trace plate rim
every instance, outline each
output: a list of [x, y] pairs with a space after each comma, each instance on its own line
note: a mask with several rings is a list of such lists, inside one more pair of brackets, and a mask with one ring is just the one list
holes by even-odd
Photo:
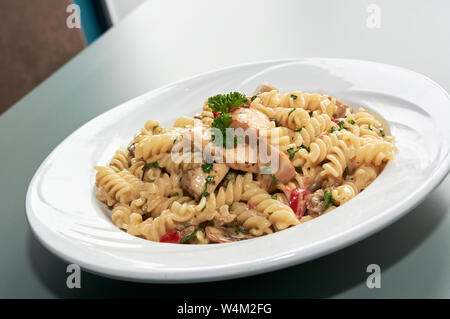
[[[77, 258], [55, 248], [46, 239], [37, 221], [31, 203], [31, 193], [40, 172], [60, 146], [68, 139], [77, 132], [99, 117], [120, 107], [159, 93], [178, 84], [199, 78], [248, 66], [276, 63], [324, 61], [339, 61], [374, 64], [409, 72], [426, 80], [445, 94], [450, 101], [450, 94], [437, 83], [425, 75], [406, 68], [390, 64], [366, 60], [316, 57], [302, 57], [298, 58], [270, 59], [237, 64], [201, 73], [169, 83], [165, 85], [149, 91], [113, 107], [89, 120], [59, 142], [41, 163], [35, 172], [28, 186], [25, 203], [26, 211], [26, 219], [34, 235], [41, 244], [57, 256], [68, 262], [78, 264], [83, 270], [106, 277], [129, 281], [153, 283], [185, 283], [204, 282], [245, 277], [272, 271], [308, 261], [331, 253], [349, 246], [368, 237], [398, 220], [419, 205], [446, 177], [450, 170], [450, 151], [437, 167], [433, 175], [428, 178], [428, 182], [422, 186], [422, 191], [410, 204], [402, 203], [389, 209], [389, 219], [384, 218], [382, 223], [376, 219], [360, 223], [356, 229], [350, 229], [345, 233], [336, 234], [337, 239], [332, 241], [333, 237], [314, 243], [313, 247], [304, 247], [302, 251], [307, 253], [301, 254], [295, 252], [281, 261], [273, 260], [256, 265], [249, 270], [240, 269], [247, 263], [240, 263], [219, 267], [215, 266], [206, 273], [203, 268], [188, 270], [189, 278], [171, 278], [163, 275], [159, 272], [141, 271], [132, 271], [108, 267]], [[211, 270], [223, 270], [227, 271], [212, 274]], [[165, 274], [174, 274], [170, 271]]]

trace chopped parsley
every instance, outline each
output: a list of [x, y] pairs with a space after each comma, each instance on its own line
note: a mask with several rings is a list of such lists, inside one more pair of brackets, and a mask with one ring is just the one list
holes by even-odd
[[232, 172], [234, 171], [229, 171], [226, 176], [225, 178], [228, 180], [234, 180], [236, 176], [236, 173]]
[[239, 228], [235, 228], [235, 234], [238, 235], [241, 233], [246, 235], [249, 234], [249, 233], [241, 228], [237, 227]]
[[369, 123], [368, 125], [368, 129], [372, 131], [371, 125]]
[[206, 179], [206, 183], [205, 183], [206, 185], [211, 184], [215, 184], [214, 176], [208, 176]]
[[297, 148], [290, 148], [287, 150], [289, 154], [289, 159], [292, 160], [297, 152], [301, 149], [303, 148], [304, 149], [308, 151], [308, 152], [310, 151], [308, 147], [303, 144], [300, 144], [302, 145]]
[[338, 128], [334, 126], [332, 128], [331, 126], [330, 133], [332, 133], [338, 130]]
[[232, 117], [228, 114], [226, 113], [222, 113], [217, 116], [214, 120], [211, 126], [219, 130], [219, 132], [218, 133], [215, 129], [212, 133], [212, 140], [217, 146], [218, 144], [216, 143], [219, 143], [220, 139], [216, 139], [216, 135], [217, 133], [221, 134], [223, 147], [224, 146], [226, 146], [226, 130], [229, 126], [232, 121]]
[[275, 175], [273, 174], [271, 174], [272, 181], [273, 183], [277, 183], [277, 179]]
[[201, 167], [203, 171], [203, 172], [208, 173], [210, 173], [213, 167], [213, 164], [211, 163], [204, 163], [206, 164], [202, 164]]
[[[245, 95], [238, 92], [232, 92], [227, 94], [219, 94], [215, 96], [208, 98], [207, 105], [212, 111], [216, 113], [220, 113], [214, 120], [212, 124], [212, 128], [217, 128], [220, 132], [222, 136], [222, 143], [224, 147], [228, 144], [226, 138], [226, 130], [229, 126], [232, 120], [232, 116], [228, 114], [234, 109], [242, 106], [247, 107], [249, 104], [249, 100]], [[217, 145], [219, 139], [216, 139], [217, 132], [213, 132], [212, 140]], [[236, 138], [233, 142], [237, 143]]]
[[198, 231], [204, 231], [204, 229], [202, 228], [198, 228], [196, 229], [191, 233], [187, 235], [180, 240], [180, 243], [184, 243], [190, 241], [188, 240], [194, 239]]
[[384, 136], [385, 138], [385, 134], [383, 130], [383, 129], [381, 129], [379, 130], [383, 138]]
[[347, 165], [343, 173], [343, 177], [345, 178], [348, 174], [349, 170], [349, 168]]
[[354, 125], [356, 122], [353, 120], [349, 120], [348, 123], [351, 123], [349, 124]]
[[297, 129], [296, 128], [295, 132], [299, 132], [305, 127], [301, 127]]
[[323, 186], [324, 196], [323, 208], [322, 210], [324, 211], [330, 207], [330, 206], [335, 204], [335, 203], [332, 197], [332, 193], [329, 191], [324, 187]]
[[207, 104], [210, 109], [214, 112], [230, 113], [233, 108], [241, 106], [248, 106], [248, 99], [245, 95], [238, 92], [233, 92], [226, 94], [219, 94], [215, 96], [208, 98]]
[[203, 197], [207, 197], [211, 194], [208, 192], [207, 193], [207, 188], [209, 184], [215, 184], [214, 176], [207, 176], [205, 180], [205, 182], [204, 191], [200, 194], [199, 199], [201, 199]]
[[[205, 190], [200, 194], [199, 199], [201, 199], [203, 197], [208, 197], [210, 195], [209, 192], [208, 192]], [[206, 207], [207, 206], [203, 207], [206, 208]]]
[[253, 101], [257, 98], [257, 95], [253, 95], [255, 96], [252, 96], [250, 100]]
[[272, 196], [271, 194], [271, 198], [275, 200], [279, 200], [278, 199], [277, 195], [273, 194]]
[[178, 135], [174, 140], [173, 143], [174, 144], [178, 141], [179, 137]]
[[295, 100], [299, 97], [297, 95], [291, 94], [290, 97], [294, 100]]
[[155, 167], [160, 168], [158, 162], [155, 162], [151, 163], [145, 163], [142, 167], [143, 174], [142, 175], [141, 180], [143, 180], [146, 172], [150, 167], [150, 166], [154, 166]]
[[345, 127], [344, 128], [345, 123], [342, 119], [340, 122], [339, 120], [339, 131], [343, 129], [349, 130]]
[[295, 108], [294, 108], [288, 113], [288, 117], [297, 109]]

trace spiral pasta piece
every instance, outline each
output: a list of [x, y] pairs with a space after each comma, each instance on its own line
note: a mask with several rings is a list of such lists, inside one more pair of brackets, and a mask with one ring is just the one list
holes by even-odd
[[355, 160], [356, 164], [373, 164], [377, 166], [381, 165], [384, 162], [393, 159], [394, 156], [395, 146], [391, 143], [384, 141], [376, 141], [366, 140], [365, 144], [361, 146], [360, 151], [356, 155]]
[[300, 91], [294, 91], [286, 93], [278, 93], [275, 89], [270, 92], [265, 92], [260, 94], [257, 99], [255, 99], [254, 103], [260, 103], [265, 106], [271, 107], [292, 108], [300, 108], [309, 111], [317, 111], [322, 114], [328, 114], [331, 118], [337, 109], [336, 101], [333, 97], [331, 100], [328, 96], [315, 93], [303, 93]]
[[136, 144], [135, 149], [135, 158], [142, 159], [146, 160], [151, 157], [163, 153], [169, 153], [174, 145], [174, 142], [180, 139], [182, 135], [180, 131], [172, 131], [157, 135], [145, 136], [140, 142]]
[[345, 183], [340, 186], [339, 186], [333, 190], [332, 191], [332, 197], [335, 202], [340, 205], [341, 205], [350, 200], [358, 194], [359, 192], [358, 188], [355, 183], [354, 183], [350, 181], [346, 181]]
[[337, 178], [343, 175], [343, 173], [347, 166], [348, 156], [348, 148], [345, 142], [340, 139], [337, 144], [331, 148], [330, 153], [326, 158], [329, 162], [326, 163], [322, 166], [324, 170], [322, 176], [328, 175]]
[[117, 172], [121, 171], [126, 169], [131, 165], [129, 152], [124, 150], [117, 150], [115, 154], [109, 165], [112, 168]]
[[127, 179], [115, 172], [112, 168], [99, 166], [96, 166], [95, 169], [97, 170], [96, 179], [96, 186], [103, 190], [110, 198], [115, 200], [121, 203], [126, 204], [132, 201], [137, 195], [136, 189], [131, 185]]
[[282, 230], [290, 226], [299, 224], [299, 221], [294, 213], [290, 207], [284, 204], [279, 201], [272, 198], [271, 195], [262, 189], [255, 183], [249, 183], [245, 185], [245, 191], [242, 198], [247, 201], [255, 207], [255, 209], [266, 214], [269, 214], [269, 220], [274, 226], [278, 230]]
[[259, 236], [272, 233], [271, 227], [271, 223], [268, 218], [270, 215], [262, 213], [249, 209], [247, 204], [238, 202], [233, 204], [231, 212], [237, 216], [236, 218], [239, 224], [241, 224], [244, 229], [254, 236]]

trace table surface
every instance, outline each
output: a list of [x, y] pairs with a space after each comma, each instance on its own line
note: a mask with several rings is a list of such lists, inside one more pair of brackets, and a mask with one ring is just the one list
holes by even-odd
[[[1, 214], [0, 233], [0, 297], [36, 297], [41, 298], [70, 297], [338, 297], [364, 298], [369, 297], [450, 297], [450, 180], [449, 176], [415, 209], [399, 221], [365, 240], [327, 256], [296, 266], [270, 273], [234, 280], [200, 284], [172, 285], [142, 284], [113, 280], [82, 272], [81, 289], [68, 289], [66, 285], [66, 263], [45, 249], [32, 234], [25, 218], [25, 198], [27, 187], [36, 169], [56, 145], [85, 122], [113, 107], [157, 87], [185, 77], [235, 64], [268, 59], [295, 57], [334, 57], [364, 59], [399, 65], [425, 74], [450, 91], [450, 44], [448, 40], [450, 3], [446, 1], [360, 1], [264, 1], [152, 0], [143, 5], [62, 68], [0, 117], [1, 176], [0, 183]], [[367, 289], [366, 266], [373, 263], [381, 266], [381, 289]], [[370, 14], [369, 3], [377, 3], [380, 13], [380, 28], [369, 28], [366, 22]]]

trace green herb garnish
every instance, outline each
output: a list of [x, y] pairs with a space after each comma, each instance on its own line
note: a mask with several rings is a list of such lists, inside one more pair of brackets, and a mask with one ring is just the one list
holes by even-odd
[[324, 211], [330, 207], [331, 205], [335, 205], [335, 203], [332, 197], [332, 193], [329, 191], [324, 187], [323, 186], [324, 196], [324, 200], [323, 207], [322, 211]]
[[214, 112], [230, 113], [233, 108], [241, 106], [248, 106], [248, 101], [247, 96], [238, 92], [232, 92], [227, 94], [219, 94], [215, 96], [208, 98], [207, 104], [210, 109]]
[[235, 173], [231, 171], [229, 171], [226, 176], [226, 179], [229, 180], [234, 180], [236, 176], [236, 173]]
[[255, 95], [251, 97], [251, 101], [254, 101], [257, 97], [257, 95]]
[[203, 171], [203, 172], [208, 173], [210, 173], [211, 169], [212, 171], [213, 165], [212, 163], [204, 163], [206, 164], [202, 164], [201, 167]]
[[383, 138], [384, 136], [385, 138], [385, 134], [383, 130], [383, 129], [381, 129], [379, 130]]
[[277, 179], [275, 175], [273, 174], [271, 174], [272, 181], [273, 183], [277, 183]]
[[296, 128], [295, 132], [299, 132], [305, 127], [301, 127], [297, 129]]
[[180, 243], [184, 243], [187, 242], [195, 237], [198, 231], [203, 231], [203, 228], [198, 228], [193, 231], [193, 232], [188, 235], [187, 235], [180, 240]]
[[279, 200], [278, 199], [277, 195], [273, 194], [272, 196], [271, 194], [271, 198], [275, 200]]
[[344, 128], [345, 123], [342, 119], [340, 122], [339, 120], [339, 131], [343, 129], [349, 130], [345, 127]]
[[295, 108], [294, 108], [288, 113], [288, 117], [297, 109]]
[[207, 176], [206, 179], [205, 185], [211, 184], [215, 184], [214, 176]]
[[289, 159], [292, 160], [297, 152], [301, 149], [303, 148], [304, 149], [308, 151], [308, 152], [310, 151], [308, 147], [303, 144], [300, 144], [302, 145], [297, 148], [290, 148], [287, 150], [289, 154]]
[[[208, 197], [210, 195], [209, 192], [207, 192], [206, 190], [204, 191], [200, 194], [199, 199], [201, 199], [203, 197]], [[206, 209], [206, 206], [205, 207]]]
[[349, 120], [348, 123], [351, 123], [349, 124], [354, 125], [356, 122], [353, 120]]
[[349, 170], [349, 168], [347, 165], [343, 173], [343, 177], [345, 178], [348, 174]]
[[297, 95], [291, 94], [290, 97], [294, 100], [295, 100], [299, 97]]
[[232, 117], [228, 114], [226, 113], [222, 113], [217, 116], [214, 120], [211, 126], [217, 129], [221, 132], [217, 132], [213, 131], [212, 136], [212, 141], [217, 145], [219, 144], [217, 144], [220, 139], [216, 139], [216, 135], [217, 133], [221, 134], [222, 138], [222, 142], [223, 146], [226, 146], [226, 130], [229, 126], [232, 121]]

